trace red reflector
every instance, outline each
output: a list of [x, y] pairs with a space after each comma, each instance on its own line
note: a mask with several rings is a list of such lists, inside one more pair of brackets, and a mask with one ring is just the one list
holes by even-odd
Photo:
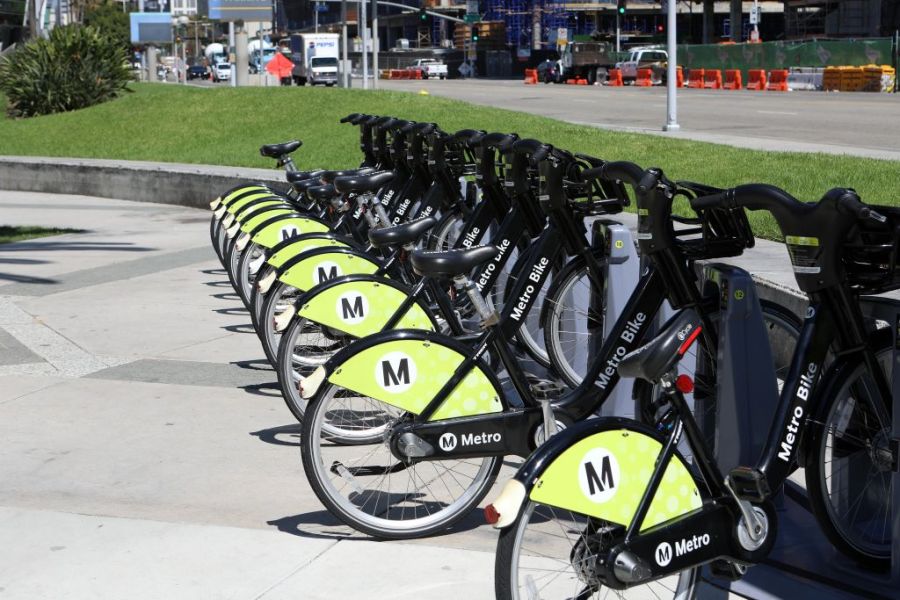
[[678, 355], [683, 355], [702, 331], [702, 327], [698, 326], [695, 330], [691, 332], [681, 345], [678, 350]]
[[485, 519], [487, 523], [492, 525], [496, 524], [499, 520], [500, 514], [492, 504], [490, 504], [485, 507], [484, 512]]
[[675, 387], [682, 393], [691, 393], [694, 389], [694, 384], [693, 380], [689, 376], [685, 374], [681, 374], [676, 378], [675, 383]]

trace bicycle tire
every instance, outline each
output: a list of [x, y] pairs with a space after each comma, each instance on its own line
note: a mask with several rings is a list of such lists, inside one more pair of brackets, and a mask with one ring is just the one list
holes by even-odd
[[[453, 495], [449, 486], [455, 483], [463, 492], [446, 503], [424, 500], [421, 486], [410, 491], [410, 483], [399, 482], [400, 495], [378, 491], [363, 490], [356, 475], [347, 475], [348, 468], [358, 469], [359, 460], [352, 462], [347, 457], [352, 452], [367, 453], [362, 459], [387, 451], [386, 460], [395, 461], [383, 441], [367, 445], [339, 446], [323, 435], [324, 418], [329, 415], [360, 414], [359, 408], [335, 410], [332, 403], [340, 387], [325, 381], [308, 404], [302, 423], [301, 443], [303, 467], [310, 485], [318, 498], [331, 514], [356, 530], [381, 539], [410, 539], [428, 536], [447, 530], [466, 516], [489, 493], [503, 462], [502, 457], [484, 457], [475, 470], [469, 485], [458, 483], [464, 476], [462, 460], [442, 461], [425, 461], [410, 465], [387, 477], [389, 486], [393, 477], [409, 476], [414, 486], [418, 486], [416, 478], [423, 482], [429, 494], [435, 494], [428, 484], [441, 479], [437, 486]], [[376, 409], [376, 415], [397, 413], [394, 418], [402, 418], [403, 413], [370, 398], [356, 396]], [[330, 472], [345, 482], [341, 489], [337, 489]], [[341, 494], [347, 484], [352, 488], [345, 499]], [[364, 512], [367, 506], [376, 514], [370, 515]], [[354, 499], [363, 505], [359, 508], [354, 508]], [[417, 518], [423, 508], [427, 515]], [[329, 460], [336, 456], [342, 457], [341, 461]], [[382, 473], [376, 484], [386, 479]], [[405, 519], [407, 509], [413, 518]], [[328, 454], [328, 458], [323, 458], [323, 447]], [[384, 510], [380, 510], [382, 501], [386, 502]], [[342, 423], [341, 432], [349, 428]], [[444, 469], [443, 476], [439, 470], [442, 464]], [[375, 505], [368, 505], [373, 498]]]
[[[889, 447], [885, 446], [890, 438], [891, 423], [875, 423], [870, 430], [871, 437], [859, 441], [859, 436], [847, 433], [851, 426], [858, 428], [877, 415], [872, 414], [871, 397], [867, 403], [858, 402], [859, 386], [853, 395], [848, 395], [853, 385], [868, 372], [860, 355], [840, 365], [835, 365], [826, 374], [828, 381], [819, 382], [823, 393], [816, 416], [810, 424], [809, 437], [805, 447], [806, 486], [811, 508], [824, 534], [839, 551], [868, 568], [886, 569], [890, 566], [892, 544], [891, 527], [891, 460], [877, 460], [878, 455], [890, 457]], [[869, 466], [866, 484], [882, 484], [874, 493], [859, 492], [858, 496], [849, 493], [849, 497], [859, 497], [850, 506], [865, 498], [868, 502], [858, 504], [854, 511], [857, 515], [861, 512], [872, 522], [884, 515], [882, 531], [870, 530], [875, 543], [864, 545], [861, 540], [852, 538], [842, 523], [837, 522], [834, 503], [832, 499], [837, 473], [827, 465], [829, 455], [833, 458], [837, 452], [846, 460], [853, 461], [853, 475], [858, 478], [861, 468]], [[876, 356], [883, 367], [890, 365], [894, 350], [888, 340], [876, 348]], [[862, 454], [874, 452], [876, 460], [867, 465], [861, 462]], [[851, 453], [853, 446], [863, 446], [862, 450]], [[856, 409], [867, 404], [866, 413]], [[890, 415], [890, 406], [881, 408]], [[881, 448], [886, 454], [878, 453]], [[879, 507], [878, 500], [884, 500]]]
[[[526, 596], [519, 592], [519, 566], [521, 562], [523, 543], [527, 535], [530, 542], [539, 534], [527, 532], [527, 528], [533, 516], [540, 510], [541, 522], [535, 524], [554, 529], [546, 536], [555, 538], [549, 543], [542, 545], [541, 550], [526, 559], [544, 574], [539, 596], [545, 600], [561, 600], [565, 598], [593, 599], [606, 598], [609, 593], [618, 598], [663, 598], [670, 597], [676, 600], [691, 600], [695, 595], [700, 579], [700, 568], [688, 569], [680, 574], [624, 590], [598, 589], [588, 596], [576, 592], [583, 585], [586, 592], [588, 588], [573, 569], [568, 578], [561, 570], [554, 575], [549, 575], [550, 565], [567, 564], [570, 568], [575, 544], [561, 556], [550, 555], [547, 546], [551, 543], [554, 550], [568, 541], [570, 532], [579, 530], [561, 523], [556, 526], [548, 525], [559, 514], [567, 511], [558, 510], [528, 500], [523, 505], [514, 522], [500, 532], [495, 559], [495, 593], [497, 600], [523, 600], [531, 596], [531, 590], [538, 586], [532, 577], [530, 587], [528, 575], [524, 577], [524, 586], [530, 593]], [[672, 582], [676, 576], [674, 589], [664, 587], [664, 582]], [[588, 519], [578, 514], [587, 526]], [[663, 594], [652, 591], [662, 587]], [[549, 595], [555, 591], [560, 592], [559, 596]], [[575, 521], [574, 513], [569, 513], [572, 517], [569, 521]], [[648, 586], [654, 587], [648, 595]]]

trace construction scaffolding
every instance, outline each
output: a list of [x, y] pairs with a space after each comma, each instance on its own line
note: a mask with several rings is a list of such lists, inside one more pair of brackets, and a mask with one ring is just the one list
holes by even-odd
[[569, 28], [573, 13], [566, 9], [566, 3], [549, 0], [487, 0], [481, 5], [486, 11], [484, 19], [488, 21], [504, 21], [506, 32], [506, 41], [509, 46], [524, 48], [546, 47], [548, 43], [554, 42], [559, 28]]

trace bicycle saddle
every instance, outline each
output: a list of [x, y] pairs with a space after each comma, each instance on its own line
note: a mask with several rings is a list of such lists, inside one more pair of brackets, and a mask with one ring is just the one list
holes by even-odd
[[260, 155], [273, 158], [280, 158], [280, 157], [291, 153], [302, 146], [302, 142], [298, 140], [294, 140], [285, 143], [264, 145], [260, 147]]
[[394, 173], [390, 171], [385, 171], [372, 173], [371, 170], [364, 174], [345, 175], [336, 177], [333, 181], [336, 189], [342, 193], [359, 193], [372, 192], [378, 189], [390, 181], [394, 178]]
[[368, 230], [368, 237], [373, 246], [381, 248], [382, 247], [394, 245], [401, 245], [417, 241], [420, 236], [432, 228], [438, 221], [433, 217], [424, 217], [406, 223], [390, 227], [373, 229]]
[[355, 175], [363, 175], [374, 172], [374, 169], [370, 167], [364, 167], [353, 169], [324, 171], [321, 175], [322, 182], [333, 183], [336, 178], [339, 177]]
[[702, 329], [702, 321], [694, 309], [686, 309], [673, 316], [652, 340], [623, 357], [618, 366], [619, 377], [643, 379], [654, 383], [671, 370], [690, 347]]
[[328, 200], [338, 195], [333, 185], [329, 184], [324, 185], [320, 185], [308, 188], [306, 192], [309, 197], [318, 200]]
[[307, 171], [292, 171], [286, 172], [286, 180], [290, 183], [294, 183], [313, 178], [318, 179], [325, 171], [320, 169], [321, 170]]
[[424, 276], [453, 276], [466, 274], [479, 265], [493, 258], [499, 251], [497, 247], [488, 245], [464, 249], [455, 249], [444, 251], [436, 251], [414, 250], [411, 254], [411, 261], [414, 271]]
[[294, 190], [300, 193], [306, 192], [311, 188], [323, 185], [321, 179], [314, 177], [291, 183]]

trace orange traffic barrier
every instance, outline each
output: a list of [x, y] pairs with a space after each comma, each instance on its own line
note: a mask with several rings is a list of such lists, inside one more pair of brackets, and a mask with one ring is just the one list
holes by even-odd
[[390, 79], [400, 79], [401, 77], [401, 71], [397, 69], [391, 69], [390, 72]]
[[704, 69], [691, 69], [689, 73], [689, 79], [687, 85], [688, 88], [704, 88], [704, 81], [705, 73]]
[[621, 87], [624, 85], [622, 75], [620, 69], [610, 69], [608, 72], [608, 76], [607, 85], [614, 87]]
[[714, 70], [705, 70], [704, 77], [704, 83], [703, 87], [707, 89], [722, 89], [722, 80], [721, 71], [717, 69]]
[[653, 73], [651, 69], [638, 69], [637, 74], [636, 80], [634, 85], [640, 87], [650, 87], [653, 85], [652, 80], [652, 75]]
[[684, 88], [684, 79], [683, 68], [679, 65], [676, 70], [677, 77], [676, 78], [676, 88]]
[[414, 76], [413, 77], [414, 79], [419, 80], [423, 79], [423, 73], [421, 68], [417, 68], [413, 69], [413, 71]]
[[765, 90], [772, 91], [789, 91], [787, 80], [788, 76], [788, 70], [772, 70], [769, 74], [769, 79]]
[[766, 89], [767, 81], [766, 71], [761, 69], [752, 69], [748, 71], [748, 82], [745, 89], [752, 90], [757, 90], [761, 91]]
[[743, 88], [742, 81], [742, 74], [740, 70], [736, 69], [728, 69], [726, 72], [726, 79], [722, 88], [732, 90], [739, 90]]
[[587, 79], [583, 78], [577, 78], [575, 82], [576, 85], [588, 85], [588, 83]]
[[524, 84], [538, 84], [538, 73], [536, 69], [525, 69], [525, 75]]
[[575, 85], [576, 83], [576, 79], [572, 78], [570, 79], [565, 80], [565, 84], [570, 85]]

